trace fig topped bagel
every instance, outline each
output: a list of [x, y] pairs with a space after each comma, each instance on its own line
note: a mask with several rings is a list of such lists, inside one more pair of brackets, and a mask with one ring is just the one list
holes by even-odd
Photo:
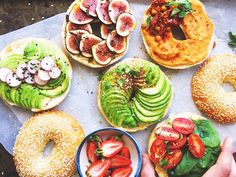
[[219, 135], [216, 130], [213, 126], [210, 121], [198, 115], [191, 113], [180, 113], [182, 114], [172, 115], [167, 119], [156, 126], [153, 131], [150, 137], [148, 145], [148, 151], [150, 159], [154, 163], [156, 171], [160, 177], [190, 176], [197, 177], [201, 177], [211, 166], [215, 164], [217, 159], [220, 152], [220, 139]]
[[0, 68], [0, 95], [3, 100], [9, 104], [19, 106], [36, 112], [49, 109], [57, 105], [62, 102], [68, 93], [71, 84], [72, 70], [69, 60], [67, 58], [58, 46], [48, 40], [36, 38], [27, 38], [25, 39], [18, 40], [5, 47], [1, 53]]
[[167, 112], [170, 106], [173, 96], [171, 83], [166, 76], [160, 69], [157, 65], [145, 60], [132, 58], [129, 58], [116, 65], [108, 70], [103, 76], [99, 84], [98, 95], [98, 106], [100, 111], [105, 118], [112, 126], [121, 128], [127, 131], [132, 132], [138, 131], [144, 129], [150, 125], [159, 121], [160, 121]]
[[[148, 53], [154, 61], [163, 66], [174, 69], [182, 69], [190, 67], [199, 64], [205, 60], [209, 54], [214, 44], [213, 39], [214, 29], [214, 25], [211, 20], [207, 15], [204, 8], [203, 4], [198, 0], [185, 0], [181, 1], [175, 0], [154, 0], [145, 12], [142, 24], [142, 35], [144, 43]], [[172, 32], [177, 27], [181, 28], [185, 36], [186, 40], [179, 40], [175, 38]]]
[[104, 67], [113, 63], [117, 61], [124, 56], [128, 49], [129, 38], [130, 34], [134, 29], [136, 25], [136, 21], [134, 17], [130, 12], [129, 4], [127, 0], [104, 0], [100, 1], [96, 0], [77, 0], [71, 4], [68, 10], [65, 24], [63, 28], [64, 34], [64, 41], [65, 47], [72, 58], [84, 65], [94, 68], [99, 68]]

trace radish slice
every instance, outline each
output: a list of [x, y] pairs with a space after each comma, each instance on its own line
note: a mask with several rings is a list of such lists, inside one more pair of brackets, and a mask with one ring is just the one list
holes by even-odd
[[44, 57], [41, 62], [41, 65], [42, 69], [46, 70], [47, 71], [51, 70], [54, 66], [55, 64], [55, 63], [52, 57]]
[[6, 78], [9, 73], [13, 73], [12, 72], [9, 68], [0, 68], [0, 79], [2, 82], [6, 82]]
[[34, 84], [35, 83], [33, 74], [31, 73], [27, 70], [26, 72], [25, 70], [24, 78], [25, 82], [29, 84]]
[[6, 79], [7, 84], [12, 87], [16, 87], [20, 85], [21, 84], [21, 80], [20, 79], [15, 73], [11, 72], [7, 74]]
[[36, 84], [41, 85], [42, 86], [47, 84], [48, 82], [49, 81], [44, 81], [40, 79], [38, 75], [35, 75], [34, 79]]
[[49, 72], [49, 76], [53, 79], [57, 79], [61, 74], [61, 70], [57, 67], [53, 67]]
[[19, 65], [18, 66], [16, 71], [16, 75], [21, 79], [24, 79], [24, 74], [27, 69], [27, 64], [21, 64]]
[[50, 77], [48, 72], [43, 70], [39, 70], [38, 72], [38, 76], [41, 80], [46, 81], [50, 80]]
[[35, 59], [34, 59], [30, 61], [29, 61], [27, 66], [28, 70], [30, 73], [35, 74], [40, 68], [40, 61], [39, 61]]

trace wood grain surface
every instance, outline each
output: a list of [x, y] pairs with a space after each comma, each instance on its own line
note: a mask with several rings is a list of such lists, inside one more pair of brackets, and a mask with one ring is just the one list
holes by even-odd
[[66, 11], [69, 6], [73, 1], [74, 0], [30, 0], [32, 1], [26, 0], [0, 0], [0, 35], [4, 34], [29, 25], [47, 18], [60, 13]]

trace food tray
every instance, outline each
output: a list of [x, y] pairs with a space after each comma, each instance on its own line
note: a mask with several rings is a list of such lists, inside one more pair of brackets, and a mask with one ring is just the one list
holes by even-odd
[[[73, 67], [73, 77], [71, 90], [68, 96], [60, 105], [55, 108], [70, 114], [76, 118], [85, 131], [86, 135], [95, 130], [109, 126], [98, 110], [96, 101], [98, 84], [98, 75], [105, 69], [92, 69], [82, 65], [77, 62], [71, 60]], [[228, 42], [228, 31], [235, 31], [236, 23], [235, 17], [236, 15], [236, 0], [230, 0], [225, 1], [217, 0], [205, 0], [203, 2], [206, 8], [208, 14], [214, 22], [216, 27], [215, 31], [216, 47], [211, 53], [211, 55], [223, 53], [231, 53], [236, 54], [227, 44]], [[18, 39], [28, 37], [39, 37], [51, 40], [63, 48], [62, 32], [62, 28], [65, 17], [65, 13], [60, 14], [32, 25], [1, 36], [0, 37], [0, 50], [4, 49], [4, 46]], [[162, 68], [172, 82], [174, 91], [174, 99], [169, 114], [184, 112], [192, 112], [200, 114], [200, 113], [192, 101], [190, 88], [192, 75], [199, 66], [198, 66], [183, 70], [173, 70]], [[150, 60], [149, 56], [147, 54], [142, 41], [140, 29], [141, 23], [145, 8], [149, 5], [149, 1], [136, 0], [131, 0], [131, 10], [137, 20], [137, 26], [134, 32], [132, 33], [128, 53], [122, 58], [133, 57], [137, 57]], [[14, 140], [19, 128], [17, 124], [17, 120], [12, 119], [10, 114], [2, 102], [0, 102], [1, 107], [0, 112], [1, 121], [0, 126], [0, 141], [12, 154], [12, 148], [14, 144]], [[132, 134], [140, 146], [141, 152], [145, 152], [147, 148], [147, 142], [151, 131], [154, 127], [154, 125], [145, 130]], [[214, 123], [219, 132], [222, 139], [226, 136], [231, 135], [235, 141], [236, 139], [236, 124], [226, 125], [222, 125]], [[23, 109], [14, 107], [9, 107], [17, 116], [20, 122], [22, 123], [29, 118], [32, 113]], [[13, 137], [7, 136], [12, 135]]]

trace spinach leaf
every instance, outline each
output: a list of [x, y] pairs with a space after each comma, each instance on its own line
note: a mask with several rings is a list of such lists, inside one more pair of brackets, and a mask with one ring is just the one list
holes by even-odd
[[211, 160], [212, 149], [210, 148], [206, 148], [205, 150], [205, 154], [202, 159], [201, 158], [197, 166], [199, 166], [201, 168], [206, 168], [210, 162]]
[[236, 47], [236, 34], [234, 34], [231, 32], [229, 32], [229, 37], [231, 41], [228, 43], [230, 46]]
[[152, 16], [148, 16], [146, 20], [146, 24], [148, 28], [149, 27], [151, 22]]
[[189, 0], [175, 0], [173, 1], [168, 2], [164, 5], [169, 6], [176, 6], [172, 11], [170, 17], [172, 17], [177, 14], [178, 14], [179, 19], [180, 18], [184, 18], [188, 13], [192, 13], [192, 6]]

